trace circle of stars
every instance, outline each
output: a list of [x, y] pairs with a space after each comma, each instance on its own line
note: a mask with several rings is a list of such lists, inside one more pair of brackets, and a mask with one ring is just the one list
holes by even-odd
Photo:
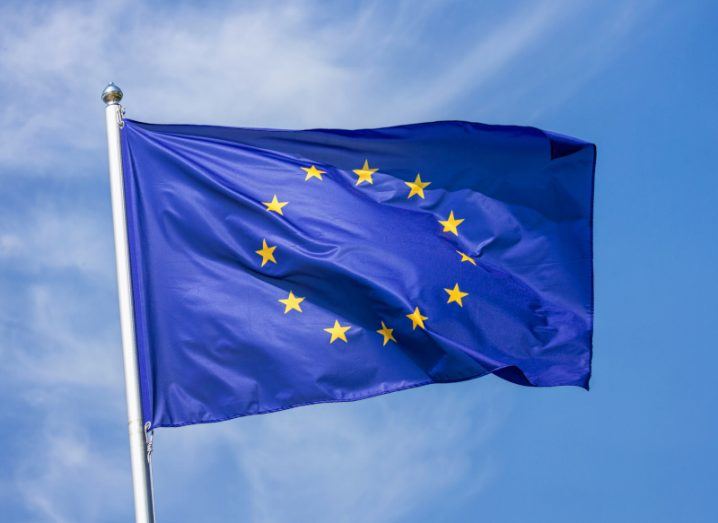
[[[418, 172], [414, 180], [403, 182], [409, 189], [407, 196], [409, 200], [416, 196], [423, 201], [426, 197], [425, 190], [431, 185], [430, 181], [423, 180]], [[323, 329], [329, 336], [329, 344], [333, 344], [337, 341], [348, 343], [347, 333], [353, 326], [343, 325], [336, 318], [332, 326]], [[359, 186], [364, 183], [374, 185], [373, 175], [379, 171], [379, 167], [371, 167], [368, 159], [365, 159], [362, 166], [351, 171], [357, 176], [355, 186]], [[295, 295], [291, 289], [287, 296], [276, 300], [284, 306], [284, 315], [294, 312], [298, 314], [304, 313], [300, 305], [306, 298]], [[442, 232], [459, 237], [459, 228], [466, 219], [457, 217], [452, 209], [448, 216], [445, 220], [437, 220], [442, 227]], [[456, 304], [459, 308], [463, 308], [463, 300], [470, 295], [461, 289], [457, 281], [453, 287], [448, 287], [443, 289], [448, 296], [446, 304]], [[270, 245], [263, 239], [261, 248], [254, 252], [261, 257], [260, 267], [264, 267], [268, 263], [278, 264], [275, 255], [276, 245]], [[412, 330], [426, 330], [426, 323], [430, 318], [423, 314], [419, 306], [415, 306], [412, 312], [405, 315], [407, 319], [411, 321]], [[276, 193], [269, 202], [261, 202], [267, 212], [284, 216], [283, 210], [290, 202], [280, 201]], [[381, 335], [382, 347], [390, 343], [399, 343], [394, 335], [394, 329], [388, 325], [382, 320], [376, 333]], [[320, 182], [324, 180], [323, 176], [328, 172], [313, 165], [299, 167], [305, 175], [304, 181], [309, 182], [314, 179]], [[459, 262], [477, 266], [476, 259], [459, 250], [455, 251], [460, 257]]]

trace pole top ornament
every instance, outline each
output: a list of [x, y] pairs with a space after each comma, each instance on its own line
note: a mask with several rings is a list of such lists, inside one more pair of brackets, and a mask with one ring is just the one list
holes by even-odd
[[103, 101], [106, 105], [115, 105], [119, 104], [123, 96], [122, 90], [116, 85], [111, 81], [105, 88], [102, 93], [101, 97]]

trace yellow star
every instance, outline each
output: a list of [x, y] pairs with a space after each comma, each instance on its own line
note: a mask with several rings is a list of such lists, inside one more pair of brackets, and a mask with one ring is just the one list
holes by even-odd
[[466, 254], [462, 252], [457, 250], [456, 252], [461, 255], [461, 262], [468, 262], [475, 266], [476, 266], [476, 261], [472, 258]]
[[326, 332], [330, 333], [331, 335], [330, 343], [333, 343], [335, 340], [340, 339], [347, 343], [346, 332], [352, 327], [348, 326], [341, 326], [337, 319], [335, 321], [333, 327], [322, 329]]
[[415, 330], [417, 326], [422, 327], [420, 328], [425, 329], [424, 322], [429, 317], [422, 316], [420, 312], [419, 307], [416, 307], [414, 311], [410, 314], [405, 315], [412, 321], [412, 329]]
[[450, 232], [457, 236], [458, 236], [458, 226], [466, 220], [462, 219], [455, 219], [453, 211], [451, 211], [448, 219], [443, 221], [439, 219], [439, 223], [444, 227], [442, 232]]
[[381, 325], [381, 329], [375, 331], [383, 336], [383, 347], [390, 341], [397, 342], [393, 335], [393, 329], [386, 326], [382, 320]]
[[306, 299], [303, 297], [298, 297], [294, 295], [290, 290], [289, 295], [286, 299], [278, 299], [279, 302], [285, 305], [284, 315], [285, 314], [292, 310], [295, 310], [299, 312], [303, 312], [299, 304]]
[[363, 167], [359, 169], [354, 169], [353, 171], [358, 177], [356, 184], [357, 186], [364, 182], [368, 182], [369, 184], [373, 184], [372, 176], [379, 168], [370, 168], [366, 158]]
[[276, 212], [281, 215], [283, 215], [282, 208], [288, 204], [288, 202], [279, 202], [275, 193], [271, 202], [261, 202], [266, 206], [266, 210], [270, 212]]
[[309, 168], [305, 167], [300, 167], [306, 173], [305, 182], [313, 178], [317, 178], [322, 181], [322, 175], [327, 172], [322, 170], [317, 169], [313, 164]]
[[423, 199], [425, 198], [424, 193], [424, 188], [428, 187], [432, 182], [423, 182], [420, 177], [418, 173], [414, 182], [403, 182], [411, 189], [407, 199], [410, 199], [413, 195], [417, 195]]
[[451, 303], [453, 302], [457, 303], [461, 307], [463, 307], [462, 299], [470, 294], [460, 290], [458, 283], [456, 283], [453, 289], [444, 288], [444, 290], [449, 294], [449, 298], [447, 303]]
[[274, 251], [277, 247], [275, 246], [269, 247], [265, 239], [263, 239], [262, 244], [262, 249], [255, 251], [255, 252], [262, 257], [262, 261], [261, 266], [263, 267], [266, 263], [270, 261], [275, 264], [277, 263], [274, 257]]

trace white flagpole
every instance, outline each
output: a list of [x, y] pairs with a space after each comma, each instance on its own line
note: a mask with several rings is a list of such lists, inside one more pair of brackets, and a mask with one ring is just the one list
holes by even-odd
[[124, 196], [120, 133], [122, 125], [122, 108], [120, 104], [123, 94], [119, 88], [111, 82], [102, 93], [102, 99], [106, 105], [105, 111], [108, 145], [109, 167], [119, 302], [120, 320], [124, 365], [132, 478], [133, 484], [136, 523], [154, 523], [154, 513], [150, 465], [143, 422], [139, 383], [139, 375], [135, 337], [130, 269]]

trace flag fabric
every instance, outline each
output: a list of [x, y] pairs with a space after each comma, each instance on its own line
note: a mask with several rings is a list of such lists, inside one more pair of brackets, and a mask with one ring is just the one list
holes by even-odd
[[122, 133], [125, 199], [133, 290], [134, 313], [144, 416], [153, 428], [210, 422], [324, 402], [349, 401], [433, 383], [466, 380], [491, 373], [512, 382], [532, 386], [573, 385], [588, 388], [591, 367], [593, 300], [592, 257], [593, 180], [596, 153], [593, 144], [533, 128], [450, 121], [366, 130], [313, 130], [297, 131], [149, 124], [126, 120]]

